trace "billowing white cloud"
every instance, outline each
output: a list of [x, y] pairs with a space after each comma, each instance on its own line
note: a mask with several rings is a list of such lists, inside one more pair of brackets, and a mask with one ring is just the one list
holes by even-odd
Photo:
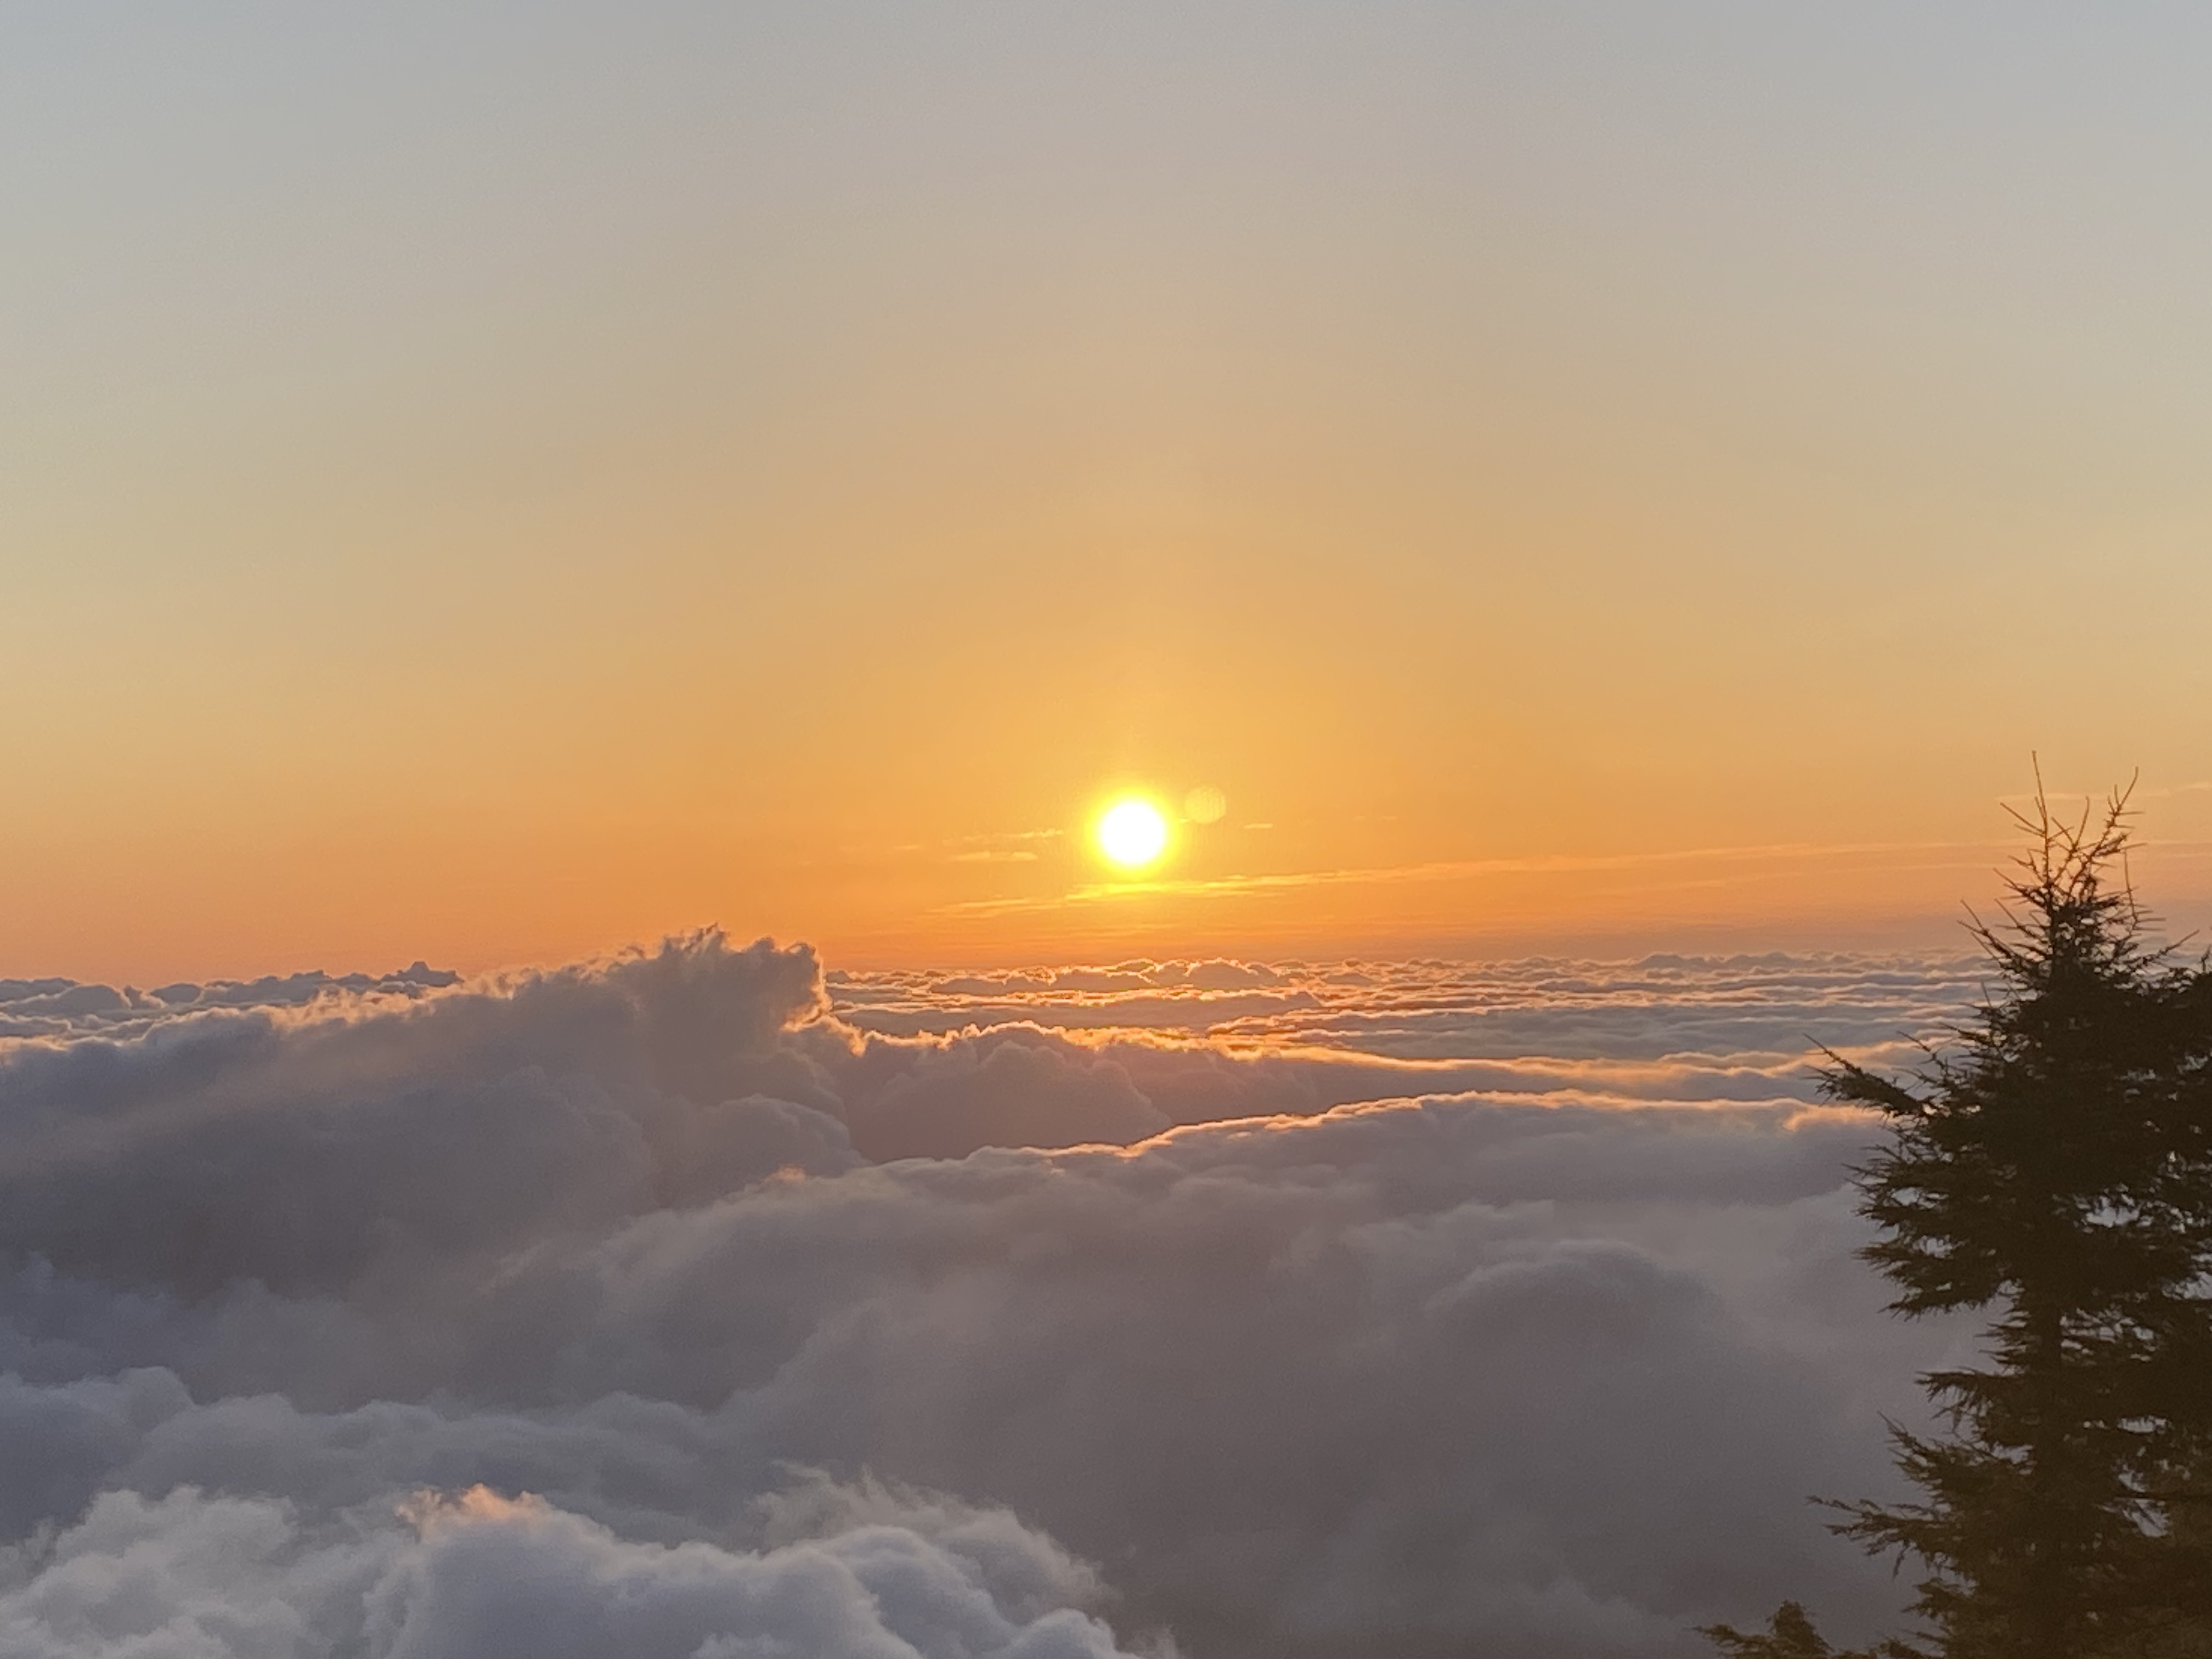
[[477, 1486], [450, 1497], [424, 1492], [376, 1518], [360, 1511], [315, 1523], [283, 1499], [214, 1496], [186, 1486], [153, 1499], [126, 1490], [106, 1492], [58, 1536], [13, 1550], [14, 1583], [0, 1589], [0, 1650], [14, 1659], [284, 1659], [340, 1653], [374, 1659], [1116, 1659], [1125, 1652], [1085, 1607], [1100, 1595], [1090, 1571], [1006, 1515], [866, 1490], [811, 1505], [836, 1529], [748, 1553], [697, 1540], [673, 1545], [633, 1540], [529, 1494], [510, 1498]]
[[[1698, 1652], [1691, 1626], [1802, 1597], [1848, 1633], [1894, 1612], [1890, 1576], [1827, 1537], [1807, 1496], [1888, 1490], [1881, 1426], [1955, 1334], [1884, 1317], [1846, 1182], [1872, 1131], [1863, 1117], [1806, 1103], [1806, 1043], [1867, 1048], [1937, 1023], [1962, 992], [1954, 964], [1828, 960], [1508, 967], [1129, 964], [1084, 975], [821, 977], [804, 949], [732, 948], [711, 933], [592, 965], [463, 984], [428, 974], [270, 994], [166, 988], [165, 1013], [123, 992], [0, 1054], [0, 1530], [19, 1540], [0, 1628], [43, 1631], [27, 1653], [100, 1653], [68, 1597], [141, 1568], [179, 1652], [493, 1654], [500, 1607], [557, 1604], [601, 1652], [918, 1652], [1101, 1655], [1164, 1629], [1195, 1659], [1495, 1651], [1597, 1659]], [[762, 1609], [866, 1566], [915, 1587], [912, 1607], [870, 1587], [883, 1626], [778, 1624]], [[1228, 998], [1237, 1012], [1142, 1025], [1127, 1012]], [[484, 1493], [416, 1510], [419, 1531], [391, 1518], [409, 1492]], [[978, 1563], [987, 1534], [1014, 1577]]]

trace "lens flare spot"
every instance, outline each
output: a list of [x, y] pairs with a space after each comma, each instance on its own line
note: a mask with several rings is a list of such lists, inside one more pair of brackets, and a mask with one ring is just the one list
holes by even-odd
[[1184, 799], [1184, 816], [1194, 823], [1211, 824], [1219, 820], [1225, 813], [1227, 806], [1226, 798], [1222, 789], [1211, 786], [1200, 786], [1189, 790]]
[[1097, 821], [1094, 832], [1097, 844], [1105, 858], [1120, 867], [1139, 869], [1157, 860], [1166, 848], [1170, 830], [1164, 815], [1154, 803], [1142, 797], [1125, 797], [1109, 805]]

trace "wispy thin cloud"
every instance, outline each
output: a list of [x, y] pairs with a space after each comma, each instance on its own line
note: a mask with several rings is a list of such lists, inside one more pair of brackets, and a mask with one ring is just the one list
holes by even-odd
[[[2153, 789], [2135, 788], [2127, 792], [2127, 799], [2131, 805], [2212, 793], [2212, 780], [2204, 780]], [[2088, 807], [2107, 801], [2111, 790], [2053, 789], [2045, 791], [2043, 798], [2054, 804], [2079, 802]], [[2035, 792], [2027, 791], [1998, 795], [1998, 803], [2009, 806], [2033, 805], [2038, 798]]]
[[941, 907], [939, 915], [993, 915], [1094, 904], [1138, 896], [1233, 896], [1324, 886], [1393, 885], [1452, 881], [1487, 876], [1564, 874], [1652, 868], [1706, 861], [1791, 862], [1882, 855], [1946, 854], [2001, 854], [2001, 844], [1990, 842], [1923, 842], [1830, 844], [1791, 842], [1606, 854], [1547, 854], [1297, 872], [1084, 884], [1060, 894], [968, 901]]

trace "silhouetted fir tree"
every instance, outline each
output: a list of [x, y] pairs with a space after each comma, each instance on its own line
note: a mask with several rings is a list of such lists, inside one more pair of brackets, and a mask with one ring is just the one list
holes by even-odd
[[[1899, 1463], [1923, 1496], [1905, 1505], [1850, 1504], [1838, 1529], [1876, 1552], [1915, 1556], [1929, 1568], [1915, 1603], [1942, 1659], [2212, 1659], [2212, 970], [2155, 947], [2124, 878], [2126, 797], [2116, 794], [2100, 823], [2055, 821], [2040, 794], [2002, 925], [1974, 928], [1995, 969], [1995, 994], [1922, 1073], [1899, 1083], [1839, 1060], [1824, 1079], [1831, 1097], [1879, 1109], [1893, 1133], [1858, 1176], [1863, 1211], [1881, 1231], [1863, 1254], [1899, 1288], [1891, 1309], [1908, 1316], [1990, 1308], [1985, 1367], [1936, 1372], [1922, 1378], [1948, 1426], [1941, 1437], [1893, 1428]], [[1798, 1609], [1785, 1607], [1765, 1638], [1714, 1627], [1717, 1646], [1743, 1659], [1817, 1659], [1829, 1651]]]
[[1767, 1632], [1747, 1634], [1724, 1624], [1702, 1627], [1700, 1632], [1711, 1639], [1717, 1650], [1729, 1659], [1892, 1659], [1893, 1656], [1908, 1656], [1911, 1650], [1894, 1643], [1886, 1643], [1868, 1650], [1836, 1650], [1820, 1636], [1802, 1607], [1795, 1601], [1784, 1601], [1771, 1619]]

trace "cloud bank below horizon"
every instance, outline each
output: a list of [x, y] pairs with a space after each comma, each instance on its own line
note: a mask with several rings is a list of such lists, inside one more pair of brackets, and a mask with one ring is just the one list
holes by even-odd
[[1803, 1061], [1814, 1043], [1890, 1060], [1972, 997], [1970, 964], [1906, 957], [1650, 958], [1638, 963], [1161, 963], [984, 975], [823, 975], [806, 948], [732, 947], [712, 932], [593, 963], [465, 981], [434, 971], [127, 991], [51, 981], [0, 981], [0, 1623], [38, 1654], [307, 1653], [974, 1656], [1444, 1654], [1482, 1644], [1532, 1656], [1693, 1654], [1690, 1626], [1806, 1598], [1847, 1632], [1894, 1616], [1890, 1575], [1826, 1537], [1806, 1495], [1888, 1491], [1881, 1417], [1914, 1410], [1913, 1373], [1944, 1358], [1956, 1333], [1884, 1318], [1844, 1178], [1870, 1125], [1812, 1103]]

